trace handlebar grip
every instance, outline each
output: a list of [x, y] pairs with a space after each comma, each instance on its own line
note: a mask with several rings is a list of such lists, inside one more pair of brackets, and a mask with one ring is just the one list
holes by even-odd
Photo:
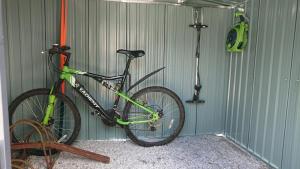
[[59, 54], [59, 52], [58, 48], [52, 48], [48, 50], [49, 54]]
[[63, 55], [65, 56], [64, 59], [65, 60], [63, 64], [64, 66], [68, 66], [69, 65], [69, 61], [71, 56], [71, 54], [72, 53], [68, 52], [65, 51], [70, 49], [70, 47], [68, 46], [60, 46], [56, 44], [55, 44], [51, 46], [53, 47], [52, 48], [48, 50], [50, 60], [52, 61], [53, 54], [54, 55]]
[[61, 54], [68, 57], [72, 54], [68, 52], [62, 52]]
[[68, 46], [61, 46], [60, 48], [64, 51], [72, 49]]
[[64, 64], [65, 66], [69, 66], [69, 62], [71, 54], [72, 53], [66, 52], [62, 52], [61, 54], [65, 56], [66, 56]]
[[[68, 46], [60, 46], [56, 44], [52, 46], [52, 48], [48, 50], [49, 54], [63, 54], [66, 50], [70, 50], [71, 48]], [[65, 55], [70, 55], [70, 53], [69, 53]]]

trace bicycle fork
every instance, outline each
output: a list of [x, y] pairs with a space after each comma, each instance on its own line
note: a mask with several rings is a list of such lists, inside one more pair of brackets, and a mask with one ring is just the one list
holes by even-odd
[[50, 94], [48, 100], [48, 104], [47, 106], [45, 115], [42, 121], [43, 126], [44, 125], [48, 125], [49, 124], [49, 120], [52, 118], [54, 110], [54, 107], [56, 103], [56, 97], [57, 96], [53, 95], [53, 87], [52, 90], [51, 89]]

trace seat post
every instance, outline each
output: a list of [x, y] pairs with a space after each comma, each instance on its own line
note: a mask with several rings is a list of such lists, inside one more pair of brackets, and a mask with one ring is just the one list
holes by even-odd
[[127, 55], [126, 55], [128, 58], [128, 60], [127, 60], [125, 69], [123, 75], [127, 76], [128, 72], [129, 74], [128, 69], [129, 69], [132, 58]]
[[[126, 55], [128, 58], [128, 60], [127, 60], [125, 69], [123, 73], [123, 77], [124, 76], [122, 80], [120, 90], [123, 90], [124, 85], [126, 80], [129, 73], [129, 71], [128, 71], [132, 58], [127, 55]], [[116, 102], [117, 104], [118, 100], [117, 98]]]

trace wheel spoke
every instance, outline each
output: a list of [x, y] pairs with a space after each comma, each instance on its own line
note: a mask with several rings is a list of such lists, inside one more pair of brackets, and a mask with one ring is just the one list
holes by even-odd
[[40, 102], [37, 96], [36, 96], [40, 110], [42, 111], [40, 112], [44, 112], [46, 110], [44, 109], [43, 108], [43, 107]]
[[26, 100], [27, 105], [28, 109], [29, 107], [31, 111], [36, 119], [37, 121], [38, 119], [38, 118], [34, 111], [33, 110], [30, 106], [28, 100]]

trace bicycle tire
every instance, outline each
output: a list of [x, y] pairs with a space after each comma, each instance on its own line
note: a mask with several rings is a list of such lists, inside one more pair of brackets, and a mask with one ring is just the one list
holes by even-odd
[[[64, 104], [65, 105], [69, 106], [70, 109], [74, 118], [74, 127], [71, 136], [66, 140], [61, 143], [63, 143], [69, 145], [73, 143], [77, 137], [79, 133], [81, 126], [81, 119], [80, 114], [76, 106], [69, 97], [66, 96], [61, 93], [54, 94], [57, 98], [62, 100]], [[25, 102], [26, 99], [36, 96], [36, 97], [39, 96], [43, 95], [45, 96], [49, 96], [50, 90], [50, 89], [45, 88], [41, 88], [39, 89], [34, 89], [26, 92], [18, 96], [9, 106], [9, 124], [12, 125], [13, 123], [13, 118], [16, 112], [16, 108], [24, 103], [21, 102]], [[36, 155], [40, 156], [44, 155], [44, 154], [43, 150], [39, 149], [33, 149], [28, 152], [28, 153], [32, 155]], [[12, 132], [12, 141], [15, 142], [19, 142], [15, 136], [14, 132]], [[51, 150], [52, 155], [53, 154], [57, 152], [54, 150]]]
[[[139, 145], [144, 147], [159, 146], [167, 144], [174, 140], [179, 134], [182, 129], [184, 125], [185, 117], [185, 112], [183, 104], [179, 97], [172, 91], [169, 89], [163, 87], [155, 86], [151, 86], [153, 87], [148, 87], [141, 90], [135, 93], [131, 98], [135, 100], [139, 98], [139, 97], [148, 93], [154, 92], [159, 93], [163, 93], [169, 96], [177, 104], [179, 111], [179, 118], [178, 125], [172, 134], [165, 138], [162, 138], [162, 140], [151, 142], [138, 138], [139, 137], [135, 135], [135, 131], [129, 127], [131, 126], [129, 125], [124, 126], [124, 128], [128, 137], [135, 143]], [[133, 104], [131, 102], [127, 102], [124, 108], [124, 114], [123, 118], [125, 119], [129, 117], [130, 111], [131, 108]], [[142, 125], [146, 125], [144, 124], [139, 124]], [[161, 117], [164, 118], [164, 116]]]

